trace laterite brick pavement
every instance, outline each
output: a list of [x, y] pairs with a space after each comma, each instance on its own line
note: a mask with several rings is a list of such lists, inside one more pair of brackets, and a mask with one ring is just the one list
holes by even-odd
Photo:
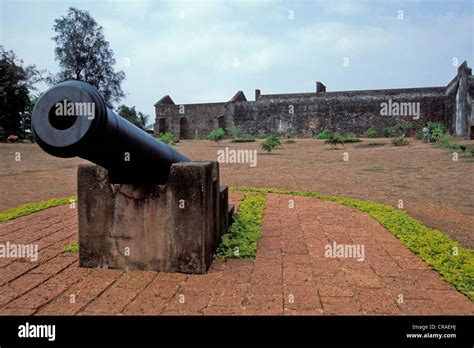
[[[302, 197], [268, 194], [261, 235], [255, 260], [240, 260], [214, 261], [208, 274], [204, 275], [78, 268], [77, 254], [60, 253], [62, 247], [77, 239], [76, 210], [66, 206], [53, 208], [0, 224], [0, 243], [39, 244], [39, 262], [32, 262], [28, 259], [0, 259], [0, 315], [107, 315], [111, 314], [134, 315], [456, 315], [474, 315], [474, 304], [454, 288], [443, 281], [439, 275], [405, 247], [400, 242], [368, 215], [352, 208], [333, 203]], [[362, 263], [353, 258], [325, 258], [325, 246], [334, 242], [341, 244], [359, 244], [365, 246], [365, 258]], [[241, 193], [231, 193], [231, 202], [238, 203]], [[289, 208], [289, 199], [295, 200], [294, 209]]]

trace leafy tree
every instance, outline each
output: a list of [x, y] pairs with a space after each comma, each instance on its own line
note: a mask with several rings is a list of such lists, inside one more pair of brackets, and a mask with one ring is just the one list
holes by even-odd
[[123, 104], [118, 107], [117, 111], [118, 115], [124, 118], [138, 127], [142, 129], [146, 128], [149, 117], [149, 116], [141, 112], [137, 112], [135, 108], [135, 106], [129, 107]]
[[70, 7], [66, 15], [62, 16], [55, 20], [55, 24], [53, 28], [57, 35], [52, 38], [58, 46], [55, 49], [55, 59], [59, 61], [60, 69], [56, 76], [50, 78], [50, 83], [56, 83], [61, 81], [73, 79], [87, 82], [95, 87], [104, 97], [106, 101], [110, 103], [119, 101], [125, 95], [121, 87], [121, 83], [125, 78], [125, 73], [122, 71], [114, 71], [113, 67], [116, 62], [112, 50], [109, 46], [109, 42], [105, 40], [103, 29], [88, 12], [72, 7]]
[[2, 45], [0, 48], [0, 126], [7, 137], [9, 134], [17, 134], [21, 131], [22, 123], [22, 115], [28, 112], [31, 103], [29, 91], [37, 89], [33, 86], [38, 82], [42, 80], [41, 71], [37, 70], [36, 66], [32, 65], [28, 66], [23, 66], [23, 61], [17, 57], [13, 51], [5, 51]]
[[208, 134], [207, 139], [215, 142], [219, 145], [219, 141], [223, 140], [225, 135], [225, 131], [221, 128], [219, 128], [214, 130]]

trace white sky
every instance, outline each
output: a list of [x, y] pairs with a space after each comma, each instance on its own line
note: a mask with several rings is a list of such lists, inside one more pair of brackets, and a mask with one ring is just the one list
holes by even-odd
[[[56, 72], [58, 65], [54, 58], [53, 26], [55, 18], [65, 14], [70, 5], [88, 11], [104, 29], [106, 37], [115, 53], [117, 68], [125, 71], [126, 79], [122, 86], [127, 95], [122, 102], [154, 117], [153, 104], [168, 93], [176, 103], [225, 101], [231, 98], [237, 90], [243, 90], [249, 100], [254, 100], [254, 88], [260, 88], [263, 93], [308, 92], [315, 90], [315, 80], [323, 81], [328, 91], [343, 90], [435, 86], [446, 85], [457, 73], [452, 59], [467, 60], [470, 66], [474, 65], [473, 7], [474, 1], [433, 0], [429, 1], [315, 1], [124, 1], [18, 1], [0, 0], [0, 43], [7, 49], [12, 49], [28, 64], [36, 64], [38, 68]], [[346, 56], [350, 66], [342, 66]]]

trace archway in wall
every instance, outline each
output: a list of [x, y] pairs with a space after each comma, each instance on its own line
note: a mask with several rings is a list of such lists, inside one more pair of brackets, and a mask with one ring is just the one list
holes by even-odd
[[187, 119], [186, 117], [182, 117], [181, 119], [180, 117], [180, 124], [179, 122], [180, 127], [180, 131], [179, 136], [180, 139], [186, 139], [187, 137], [188, 130], [187, 129]]
[[158, 120], [158, 132], [161, 134], [166, 132], [167, 131], [167, 127], [166, 120], [165, 118], [161, 118], [159, 119]]

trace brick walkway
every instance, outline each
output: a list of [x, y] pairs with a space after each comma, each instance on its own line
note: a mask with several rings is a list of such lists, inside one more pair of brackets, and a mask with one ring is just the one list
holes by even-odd
[[[256, 260], [242, 260], [214, 261], [208, 275], [195, 275], [79, 268], [76, 254], [60, 254], [61, 248], [76, 239], [77, 227], [75, 210], [65, 206], [50, 209], [8, 222], [0, 224], [0, 243], [39, 244], [39, 262], [22, 259], [0, 259], [0, 315], [70, 315], [75, 314], [94, 315], [115, 314], [176, 315], [227, 314], [246, 315], [395, 314], [425, 314], [429, 315], [452, 314], [474, 314], [474, 304], [441, 279], [437, 272], [432, 270], [369, 216], [354, 209], [333, 203], [305, 198], [268, 194], [261, 239], [259, 243]], [[359, 262], [354, 258], [325, 258], [325, 246], [334, 242], [341, 244], [359, 244], [365, 247], [365, 261]], [[231, 201], [237, 202], [241, 194], [231, 193]], [[295, 208], [289, 209], [289, 199], [294, 199]]]

